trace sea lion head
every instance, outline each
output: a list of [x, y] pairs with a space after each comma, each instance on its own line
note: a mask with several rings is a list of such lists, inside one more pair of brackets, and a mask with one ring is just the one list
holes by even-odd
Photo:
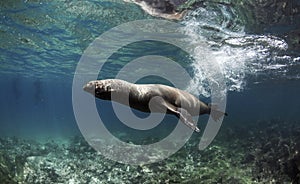
[[108, 100], [111, 98], [111, 94], [112, 90], [110, 82], [109, 82], [105, 80], [94, 80], [89, 82], [83, 86], [83, 90], [89, 93], [90, 93], [96, 97], [101, 99]]

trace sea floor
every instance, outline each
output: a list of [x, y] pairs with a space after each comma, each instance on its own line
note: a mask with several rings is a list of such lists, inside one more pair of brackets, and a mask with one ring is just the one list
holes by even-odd
[[153, 164], [137, 166], [122, 164], [106, 159], [87, 144], [83, 137], [77, 136], [70, 138], [67, 143], [62, 143], [50, 140], [45, 143], [14, 137], [2, 137], [0, 140], [0, 183], [48, 183], [76, 183], [80, 184], [85, 183], [95, 184], [104, 183], [195, 183], [228, 183], [232, 184], [247, 183], [300, 183], [300, 124], [276, 120], [271, 121], [258, 122], [251, 126], [234, 126], [230, 128], [223, 127], [214, 141], [208, 148], [202, 151], [198, 150], [197, 144], [199, 137], [193, 136], [183, 148], [169, 158]]

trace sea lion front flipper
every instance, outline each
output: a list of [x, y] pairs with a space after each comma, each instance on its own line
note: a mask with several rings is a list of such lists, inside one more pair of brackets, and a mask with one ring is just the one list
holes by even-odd
[[188, 112], [186, 109], [181, 108], [177, 108], [177, 111], [180, 113], [176, 116], [180, 116], [178, 118], [185, 124], [189, 127], [197, 132], [200, 132], [200, 129], [196, 126], [196, 122], [194, 121], [192, 117]]
[[196, 131], [196, 132], [200, 132], [200, 130], [196, 125], [196, 124], [193, 119], [189, 112], [186, 110], [182, 108], [178, 108], [173, 105], [169, 104], [170, 103], [165, 103], [165, 105], [168, 111], [175, 115], [186, 125], [190, 128]]

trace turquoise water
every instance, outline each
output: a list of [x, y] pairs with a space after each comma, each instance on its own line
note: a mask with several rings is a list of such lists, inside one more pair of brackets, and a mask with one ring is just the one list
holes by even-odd
[[[197, 145], [202, 134], [194, 134], [189, 144], [167, 160], [145, 167], [117, 164], [102, 157], [97, 157], [93, 165], [93, 156], [98, 155], [84, 141], [75, 119], [72, 104], [72, 84], [76, 66], [85, 50], [97, 37], [114, 27], [134, 20], [159, 19], [146, 14], [140, 7], [128, 2], [95, 0], [87, 1], [14, 1], [1, 1], [0, 23], [0, 82], [1, 86], [0, 95], [0, 132], [1, 138], [0, 161], [8, 167], [0, 166], [2, 173], [10, 172], [10, 178], [26, 183], [77, 183], [140, 183], [234, 183], [276, 183], [273, 179], [280, 182], [299, 182], [299, 134], [300, 108], [299, 67], [300, 55], [298, 38], [290, 39], [290, 35], [299, 29], [299, 16], [284, 24], [255, 24], [255, 20], [251, 19], [250, 13], [224, 3], [207, 3], [202, 7], [191, 10], [183, 20], [176, 22], [182, 26], [181, 32], [190, 40], [189, 50], [190, 55], [175, 46], [166, 43], [151, 41], [143, 41], [130, 44], [114, 53], [98, 76], [99, 79], [114, 78], [120, 69], [134, 59], [148, 55], [160, 55], [176, 61], [192, 76], [192, 81], [186, 81], [186, 90], [209, 103], [211, 95], [209, 84], [220, 73], [210, 69], [210, 65], [219, 67], [226, 84], [227, 100], [226, 112], [230, 115], [225, 118], [219, 133], [215, 140], [206, 151], [199, 151]], [[107, 127], [121, 140], [138, 144], [146, 144], [155, 142], [170, 134], [176, 125], [176, 118], [168, 115], [161, 124], [152, 130], [142, 132], [130, 129], [117, 119], [109, 102], [96, 100], [98, 111]], [[139, 83], [160, 83], [170, 85], [168, 81], [153, 76], [139, 80]], [[208, 116], [199, 117], [198, 126], [204, 130]], [[70, 167], [67, 174], [62, 172], [68, 169], [58, 164], [64, 160]], [[0, 178], [0, 183], [7, 183], [5, 173]], [[134, 111], [137, 116], [146, 117], [145, 113]], [[277, 161], [274, 159], [283, 159], [274, 165], [266, 163]], [[80, 174], [79, 170], [84, 170], [92, 174]], [[271, 144], [271, 148], [265, 152], [263, 148]], [[25, 143], [28, 139], [39, 143]], [[14, 161], [20, 157], [24, 158], [22, 162]], [[290, 151], [284, 155], [285, 151], [286, 146]], [[44, 163], [45, 169], [37, 165]], [[25, 146], [32, 145], [32, 151]], [[109, 167], [119, 168], [118, 172]], [[62, 155], [71, 158], [65, 160]], [[101, 172], [95, 169], [99, 165]], [[8, 160], [4, 155], [11, 155]], [[20, 170], [12, 169], [15, 165]], [[91, 165], [83, 165], [84, 161]], [[51, 173], [51, 167], [56, 175]]]

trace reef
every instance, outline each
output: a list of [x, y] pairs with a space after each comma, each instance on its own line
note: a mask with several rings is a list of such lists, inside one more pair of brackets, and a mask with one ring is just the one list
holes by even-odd
[[253, 125], [224, 127], [218, 135], [214, 142], [206, 149], [201, 151], [197, 149], [197, 145], [200, 138], [198, 134], [193, 135], [186, 145], [176, 153], [167, 159], [153, 164], [135, 166], [118, 163], [107, 159], [90, 147], [81, 136], [76, 136], [69, 138], [67, 143], [63, 144], [58, 142], [50, 141], [45, 143], [13, 137], [4, 137], [0, 139], [0, 183], [93, 183], [157, 183], [233, 183], [237, 184], [241, 183], [292, 183], [296, 184], [300, 183], [300, 125], [297, 123], [290, 123], [277, 120], [272, 121], [258, 122]]

